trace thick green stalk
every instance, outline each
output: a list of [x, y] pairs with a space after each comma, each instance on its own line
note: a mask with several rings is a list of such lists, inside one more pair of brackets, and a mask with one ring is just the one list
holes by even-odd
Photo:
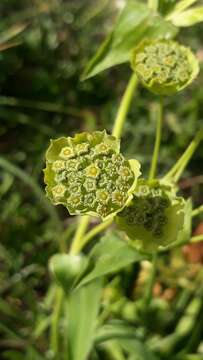
[[88, 216], [81, 216], [81, 217], [79, 220], [79, 225], [77, 229], [74, 237], [73, 240], [70, 250], [70, 254], [74, 255], [78, 253], [81, 249], [81, 242], [88, 226], [90, 217]]
[[159, 106], [158, 107], [158, 111], [156, 133], [156, 138], [155, 142], [153, 155], [152, 159], [151, 164], [149, 175], [149, 180], [151, 180], [155, 178], [157, 169], [158, 159], [161, 141], [162, 126], [163, 120], [163, 98], [160, 98]]
[[133, 74], [130, 79], [125, 92], [122, 98], [120, 106], [117, 114], [112, 132], [112, 135], [118, 138], [120, 138], [122, 133], [124, 124], [126, 119], [126, 116], [128, 112], [132, 99], [134, 92], [137, 86], [138, 82], [136, 74], [133, 73]]
[[92, 239], [97, 235], [103, 231], [112, 224], [113, 220], [113, 218], [112, 218], [103, 222], [102, 222], [96, 226], [86, 234], [83, 238], [81, 245], [81, 247], [83, 247]]

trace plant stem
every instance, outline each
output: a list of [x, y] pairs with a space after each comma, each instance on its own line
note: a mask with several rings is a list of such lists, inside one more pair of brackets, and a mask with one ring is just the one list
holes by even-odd
[[163, 98], [161, 97], [160, 99], [157, 114], [158, 112], [157, 121], [156, 134], [156, 138], [155, 142], [153, 155], [150, 169], [149, 176], [149, 180], [153, 180], [156, 175], [157, 166], [159, 153], [161, 141], [161, 137], [163, 118]]
[[50, 342], [51, 350], [53, 351], [54, 355], [58, 355], [59, 347], [59, 335], [58, 337], [59, 331], [59, 323], [62, 306], [63, 299], [64, 295], [62, 288], [61, 288], [57, 286], [56, 291], [56, 298], [54, 306], [53, 314], [52, 315], [51, 334], [51, 338]]
[[171, 180], [171, 179], [176, 182], [178, 181], [186, 167], [200, 143], [203, 139], [203, 126], [197, 133], [196, 135], [183, 154], [180, 158], [167, 174], [164, 176], [164, 180]]
[[193, 217], [197, 216], [202, 213], [203, 213], [203, 205], [202, 205], [197, 208], [193, 210], [192, 215]]
[[88, 226], [90, 217], [88, 216], [81, 216], [79, 219], [79, 225], [77, 229], [74, 237], [73, 240], [70, 250], [70, 254], [74, 255], [78, 253], [81, 249], [81, 241], [85, 233]]
[[148, 4], [149, 8], [150, 8], [156, 11], [158, 10], [159, 2], [158, 0], [148, 0]]
[[202, 241], [203, 241], [203, 233], [202, 235], [198, 235], [191, 238], [191, 243], [196, 243]]
[[157, 262], [158, 254], [156, 251], [153, 255], [152, 263], [152, 267], [149, 279], [147, 285], [145, 294], [144, 299], [144, 304], [146, 309], [148, 308], [151, 302], [153, 293], [153, 289], [155, 281], [157, 268]]
[[138, 80], [136, 74], [133, 73], [130, 79], [124, 94], [122, 98], [120, 106], [117, 114], [112, 132], [112, 135], [118, 138], [120, 138], [122, 133], [123, 128], [126, 118], [132, 99], [133, 95], [138, 83]]
[[84, 247], [90, 240], [103, 231], [109, 226], [112, 224], [113, 220], [114, 219], [110, 219], [101, 223], [96, 226], [83, 237], [83, 241], [82, 242], [81, 247]]

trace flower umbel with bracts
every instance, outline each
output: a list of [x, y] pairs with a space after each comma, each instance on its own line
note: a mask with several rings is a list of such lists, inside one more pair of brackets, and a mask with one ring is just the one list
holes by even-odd
[[135, 188], [140, 172], [140, 165], [138, 161], [134, 160], [126, 160], [120, 152], [120, 142], [113, 136], [108, 135], [105, 131], [97, 131], [92, 133], [84, 133], [78, 134], [73, 137], [64, 137], [51, 141], [51, 144], [46, 153], [46, 160], [45, 179], [47, 195], [54, 204], [61, 204], [68, 208], [70, 215], [83, 214], [90, 214], [94, 216], [99, 216], [103, 218], [114, 214], [122, 209], [130, 199], [131, 195]]
[[144, 40], [133, 52], [132, 60], [131, 61], [132, 67], [143, 85], [155, 94], [164, 95], [170, 95], [182, 90], [194, 80], [198, 74], [199, 70], [199, 65], [197, 59], [190, 49], [172, 40], [154, 40], [152, 41]]
[[122, 211], [117, 214], [116, 218], [116, 222], [119, 228], [125, 231], [129, 238], [133, 240], [132, 244], [136, 247], [145, 251], [150, 252], [164, 249], [176, 242], [181, 242], [185, 240], [185, 236], [189, 238], [191, 234], [190, 221], [188, 222], [187, 213], [191, 212], [191, 205], [190, 200], [186, 201], [181, 197], [177, 196], [173, 188], [168, 185], [164, 185], [156, 180], [149, 182], [141, 179], [139, 181], [132, 200]]

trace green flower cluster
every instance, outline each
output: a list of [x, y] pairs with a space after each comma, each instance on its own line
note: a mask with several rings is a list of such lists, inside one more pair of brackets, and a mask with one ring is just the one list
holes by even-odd
[[119, 152], [120, 143], [114, 136], [107, 135], [105, 131], [101, 132], [97, 131], [93, 133], [84, 133], [78, 134], [73, 137], [63, 137], [56, 140], [52, 140], [46, 155], [45, 183], [47, 184], [46, 190], [48, 196], [54, 204], [62, 204], [68, 208], [70, 215], [81, 214], [87, 214], [99, 216], [105, 218], [109, 215], [121, 210], [129, 199], [130, 195], [135, 188], [137, 180], [140, 174], [140, 164], [135, 160], [130, 161], [126, 160]]
[[199, 66], [197, 60], [191, 51], [191, 50], [171, 40], [147, 41], [145, 40], [134, 50], [132, 60], [132, 67], [135, 72], [142, 83], [154, 93], [162, 95], [169, 95], [181, 90], [191, 83], [197, 75], [199, 71]]
[[184, 224], [185, 210], [185, 202], [183, 198], [175, 196], [170, 190], [156, 182], [150, 184], [140, 179], [132, 200], [131, 203], [116, 216], [116, 222], [119, 228], [124, 231], [129, 237], [134, 240], [134, 245], [146, 251], [152, 251], [170, 244], [178, 239], [179, 233], [183, 228]]
[[151, 194], [147, 196], [137, 197], [139, 196], [134, 196], [130, 206], [125, 208], [118, 216], [125, 217], [125, 222], [129, 225], [143, 226], [145, 230], [151, 232], [155, 238], [160, 238], [164, 233], [164, 227], [168, 221], [166, 210], [170, 205], [169, 199], [164, 195], [163, 197], [157, 195], [153, 196]]

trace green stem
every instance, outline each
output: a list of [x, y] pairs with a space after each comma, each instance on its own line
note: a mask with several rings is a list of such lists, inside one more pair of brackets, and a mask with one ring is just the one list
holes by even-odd
[[203, 139], [203, 128], [201, 128], [197, 133], [196, 135], [183, 154], [180, 158], [167, 174], [164, 176], [164, 180], [172, 180], [176, 182], [178, 181], [186, 167], [200, 143]]
[[148, 4], [149, 8], [150, 8], [156, 11], [158, 10], [159, 2], [158, 0], [148, 0]]
[[74, 237], [73, 240], [70, 250], [70, 254], [74, 255], [81, 251], [81, 242], [88, 226], [90, 218], [89, 216], [81, 216], [83, 217], [79, 218], [79, 225], [77, 229]]
[[156, 174], [158, 159], [161, 141], [162, 126], [163, 120], [163, 98], [161, 97], [159, 102], [158, 111], [157, 123], [156, 132], [156, 138], [155, 142], [153, 155], [150, 169], [149, 176], [149, 180], [151, 180], [155, 178]]
[[202, 213], [203, 213], [203, 205], [202, 205], [197, 208], [193, 210], [192, 215], [193, 217], [197, 216]]
[[101, 223], [96, 226], [83, 237], [83, 240], [81, 244], [81, 247], [83, 247], [92, 239], [97, 235], [103, 231], [113, 223], [113, 219], [112, 218], [108, 220]]
[[148, 308], [151, 302], [153, 293], [153, 289], [156, 277], [157, 266], [157, 262], [158, 254], [156, 251], [153, 255], [152, 263], [152, 267], [149, 279], [147, 285], [144, 298], [144, 304], [146, 309]]
[[124, 94], [122, 98], [120, 106], [117, 114], [112, 132], [112, 135], [118, 138], [120, 138], [122, 133], [123, 128], [126, 118], [132, 99], [134, 92], [137, 86], [138, 82], [136, 74], [133, 73], [130, 79]]
[[59, 335], [58, 337], [59, 331], [59, 323], [62, 306], [63, 299], [64, 295], [62, 288], [58, 287], [56, 289], [56, 298], [53, 311], [51, 325], [51, 341], [50, 339], [51, 350], [53, 351], [54, 355], [58, 355], [59, 349]]
[[203, 241], [203, 235], [198, 235], [191, 238], [191, 243], [196, 243], [202, 241]]

